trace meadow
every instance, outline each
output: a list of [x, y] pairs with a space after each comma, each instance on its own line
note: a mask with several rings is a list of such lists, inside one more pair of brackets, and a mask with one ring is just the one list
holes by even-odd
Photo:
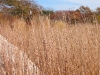
[[40, 16], [39, 18], [35, 17], [31, 20], [32, 24], [31, 26], [26, 24], [23, 19], [15, 19], [13, 23], [12, 22], [13, 28], [10, 27], [10, 25], [9, 21], [1, 22], [0, 27], [0, 34], [4, 36], [10, 43], [16, 46], [21, 50], [22, 50], [27, 54], [28, 58], [32, 60], [38, 67], [43, 73], [39, 74], [41, 75], [45, 74], [46, 75], [100, 75], [100, 26], [99, 24], [93, 25], [88, 23], [84, 24], [78, 23], [80, 24], [74, 25], [69, 25], [64, 22], [60, 21], [53, 22], [47, 17]]

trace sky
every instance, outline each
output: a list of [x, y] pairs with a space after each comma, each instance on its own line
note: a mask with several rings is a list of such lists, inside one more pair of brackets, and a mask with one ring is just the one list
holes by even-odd
[[93, 10], [94, 10], [98, 7], [100, 7], [100, 0], [34, 0], [36, 3], [42, 6], [47, 9], [58, 10], [75, 10], [81, 6], [83, 6], [81, 5], [87, 6]]

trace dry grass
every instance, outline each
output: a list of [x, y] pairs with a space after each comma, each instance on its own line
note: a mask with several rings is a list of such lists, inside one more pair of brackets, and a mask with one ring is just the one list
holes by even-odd
[[99, 70], [100, 72], [100, 55], [99, 57], [100, 51], [100, 34], [99, 36], [100, 30], [100, 25], [92, 25], [88, 24], [82, 25], [81, 24], [73, 26], [69, 25], [65, 25], [65, 23], [61, 22], [55, 22], [57, 23], [49, 22], [51, 21], [47, 18], [43, 17], [38, 17], [40, 18], [34, 18], [32, 21], [32, 26], [29, 26], [25, 25], [24, 21], [16, 20], [14, 23], [14, 27], [13, 31], [9, 26], [8, 23], [3, 23], [5, 24], [0, 27], [0, 34], [1, 34], [8, 39], [8, 41], [15, 45], [16, 46], [20, 49], [25, 51], [30, 59], [38, 66], [41, 71], [45, 73], [45, 75], [100, 75]]
[[27, 56], [24, 52], [18, 49], [18, 47], [14, 46], [14, 45], [9, 43], [4, 37], [0, 35], [0, 45], [1, 43], [0, 48], [1, 48], [0, 51], [0, 75], [40, 75], [40, 74], [44, 75], [38, 68]]

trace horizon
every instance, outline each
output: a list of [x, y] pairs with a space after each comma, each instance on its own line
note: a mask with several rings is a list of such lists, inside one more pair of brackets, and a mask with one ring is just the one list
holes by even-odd
[[42, 6], [46, 9], [51, 9], [55, 11], [60, 10], [75, 10], [79, 8], [79, 7], [83, 5], [83, 6], [87, 6], [88, 7], [92, 10], [96, 10], [97, 7], [100, 7], [99, 3], [100, 5], [100, 1], [98, 0], [93, 0], [89, 1], [85, 0], [84, 1], [78, 0], [47, 0], [49, 1], [45, 0], [35, 0], [36, 3]]

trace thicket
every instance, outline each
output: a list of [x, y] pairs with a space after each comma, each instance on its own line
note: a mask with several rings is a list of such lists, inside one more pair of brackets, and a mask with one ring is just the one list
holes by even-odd
[[31, 14], [31, 16], [36, 15], [39, 13], [39, 5], [37, 4], [36, 3], [34, 0], [33, 1], [27, 0], [1, 0], [0, 3], [1, 11], [4, 15], [4, 13], [9, 14], [13, 16], [17, 16], [25, 18], [27, 16]]

